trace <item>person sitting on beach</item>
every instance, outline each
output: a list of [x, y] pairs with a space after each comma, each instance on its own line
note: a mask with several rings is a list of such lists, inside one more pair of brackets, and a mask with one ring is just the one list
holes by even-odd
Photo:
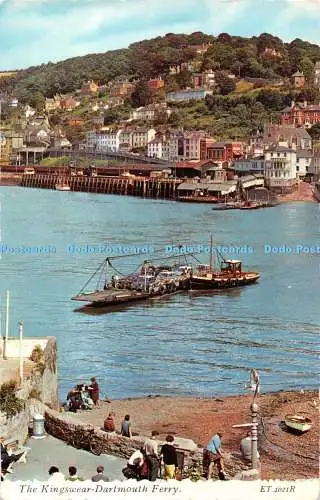
[[174, 479], [175, 477], [176, 468], [178, 467], [177, 452], [174, 446], [173, 447], [174, 438], [171, 434], [166, 437], [166, 443], [162, 446], [160, 454], [162, 456], [164, 465], [164, 479]]
[[68, 481], [83, 481], [83, 478], [79, 477], [77, 474], [77, 468], [74, 466], [70, 466], [69, 469], [69, 476], [65, 479]]
[[115, 424], [113, 415], [114, 415], [113, 413], [109, 413], [108, 417], [105, 419], [104, 424], [104, 430], [107, 432], [114, 432], [115, 430]]
[[123, 421], [122, 420], [121, 429], [121, 435], [130, 438], [132, 438], [131, 426], [130, 419], [130, 415], [128, 414], [126, 414]]
[[54, 466], [51, 466], [48, 472], [49, 476], [48, 480], [46, 481], [49, 483], [59, 483], [64, 481], [65, 479], [64, 474], [59, 471], [58, 467]]
[[95, 406], [99, 406], [99, 386], [97, 382], [95, 377], [92, 377], [90, 386], [88, 386], [88, 390], [90, 394], [90, 396]]

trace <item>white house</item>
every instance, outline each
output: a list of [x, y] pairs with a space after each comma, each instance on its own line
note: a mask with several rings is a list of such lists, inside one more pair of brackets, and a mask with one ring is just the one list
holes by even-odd
[[132, 130], [130, 129], [122, 129], [120, 135], [119, 142], [120, 140], [120, 150], [123, 151], [131, 151], [132, 149]]
[[156, 137], [148, 143], [148, 151], [147, 153], [148, 157], [159, 158], [159, 159], [163, 158], [163, 138], [161, 137]]
[[264, 157], [265, 161], [265, 178], [267, 187], [282, 192], [288, 192], [293, 190], [296, 183], [297, 173], [297, 154], [296, 150], [284, 145], [275, 145], [277, 146], [272, 146], [266, 149]]
[[132, 149], [139, 148], [143, 148], [147, 147], [148, 143], [155, 138], [156, 131], [153, 129], [142, 128], [140, 129], [134, 129], [132, 132]]
[[310, 168], [312, 163], [312, 159], [313, 155], [311, 150], [297, 150], [296, 168], [297, 176], [297, 177], [302, 178], [306, 176], [306, 174], [310, 172]]
[[119, 151], [120, 147], [120, 139], [121, 129], [102, 128], [101, 130], [88, 132], [87, 137], [87, 147], [90, 149], [94, 148], [97, 151], [110, 151], [115, 152]]

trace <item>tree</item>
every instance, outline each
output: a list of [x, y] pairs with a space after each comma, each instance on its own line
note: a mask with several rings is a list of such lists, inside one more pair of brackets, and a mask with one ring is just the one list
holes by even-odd
[[135, 89], [131, 96], [131, 102], [134, 107], [138, 107], [145, 106], [151, 103], [152, 103], [152, 94], [148, 86], [147, 81], [143, 80], [140, 80], [137, 84]]
[[226, 73], [220, 72], [218, 72], [215, 77], [215, 81], [219, 88], [222, 95], [227, 95], [231, 92], [233, 92], [236, 88], [236, 84], [234, 80], [234, 79], [229, 78]]
[[308, 86], [304, 88], [303, 88], [299, 94], [297, 95], [296, 100], [299, 101], [315, 102], [319, 100], [320, 96], [320, 94], [319, 90], [312, 86]]
[[308, 131], [309, 135], [311, 136], [312, 140], [316, 141], [320, 140], [320, 123], [315, 123]]
[[299, 64], [299, 68], [304, 74], [305, 78], [307, 82], [313, 82], [314, 78], [314, 65], [312, 61], [311, 61], [309, 57], [303, 57], [300, 62]]

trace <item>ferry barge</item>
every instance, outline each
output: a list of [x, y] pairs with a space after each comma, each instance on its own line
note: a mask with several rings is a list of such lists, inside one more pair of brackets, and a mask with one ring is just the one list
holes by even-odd
[[[91, 307], [103, 307], [129, 303], [141, 300], [154, 299], [173, 294], [179, 291], [188, 289], [190, 285], [191, 267], [187, 265], [182, 266], [178, 265], [168, 266], [155, 266], [150, 261], [146, 261], [138, 269], [135, 273], [130, 274], [121, 278], [117, 275], [113, 275], [110, 281], [105, 278], [103, 287], [97, 286], [95, 291], [87, 292], [82, 289], [79, 294], [72, 297], [71, 300], [85, 302]], [[105, 262], [106, 269], [111, 268], [117, 271], [113, 266], [112, 262], [112, 258], [107, 258]], [[87, 283], [84, 288], [89, 284], [97, 272], [97, 271]]]

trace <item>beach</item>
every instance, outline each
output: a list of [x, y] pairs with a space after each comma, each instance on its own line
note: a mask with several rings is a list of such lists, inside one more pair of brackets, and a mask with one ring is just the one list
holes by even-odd
[[[200, 446], [205, 446], [216, 432], [222, 432], [223, 449], [228, 453], [238, 452], [241, 438], [246, 436], [247, 428], [237, 429], [232, 426], [250, 422], [250, 407], [252, 395], [205, 398], [170, 397], [154, 396], [116, 400], [109, 402], [101, 402], [101, 408], [90, 411], [81, 411], [74, 415], [79, 421], [92, 424], [98, 427], [103, 426], [103, 422], [109, 412], [115, 412], [116, 427], [119, 428], [125, 414], [130, 414], [132, 422], [132, 430], [140, 435], [149, 435], [152, 430], [159, 430], [161, 440], [168, 434], [191, 439]], [[293, 479], [318, 477], [318, 449], [319, 405], [318, 394], [315, 390], [303, 392], [282, 392], [261, 394], [256, 401], [259, 407], [258, 413], [261, 418], [259, 428], [259, 449], [261, 457], [261, 470], [263, 479]], [[311, 430], [301, 435], [295, 435], [288, 432], [283, 423], [285, 415], [300, 412], [306, 413], [313, 423]]]

